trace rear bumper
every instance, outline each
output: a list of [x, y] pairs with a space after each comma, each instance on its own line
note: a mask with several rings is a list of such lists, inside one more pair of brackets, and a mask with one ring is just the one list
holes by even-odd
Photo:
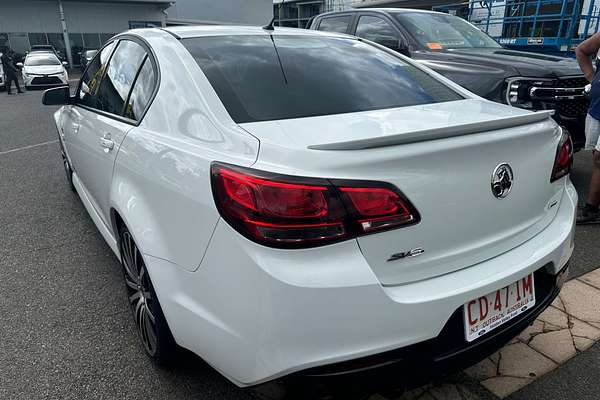
[[[251, 386], [282, 377], [342, 378], [350, 373], [364, 372], [373, 379], [387, 368], [394, 371], [403, 365], [414, 371], [421, 361], [425, 368], [443, 370], [460, 367], [482, 359], [516, 335], [549, 304], [558, 292], [557, 276], [565, 267], [572, 254], [577, 193], [571, 183], [565, 178], [565, 191], [555, 218], [542, 232], [520, 246], [485, 262], [445, 275], [396, 287], [383, 287], [372, 272], [355, 241], [347, 241], [320, 248], [301, 250], [286, 250], [265, 248], [247, 240], [221, 220], [217, 226], [203, 262], [196, 272], [190, 272], [169, 262], [146, 255], [145, 260], [167, 320], [177, 342], [196, 353], [239, 386]], [[519, 319], [469, 344], [465, 344], [460, 308], [463, 304], [522, 278], [531, 272], [536, 274], [537, 306]]]
[[392, 351], [353, 360], [305, 370], [285, 377], [284, 381], [289, 385], [297, 385], [302, 386], [308, 382], [315, 386], [329, 385], [351, 391], [353, 387], [364, 389], [372, 386], [380, 390], [389, 384], [397, 388], [400, 383], [410, 386], [425, 382], [432, 377], [463, 369], [494, 353], [515, 337], [534, 321], [552, 302], [558, 295], [568, 274], [568, 263], [557, 275], [551, 273], [552, 265], [546, 266], [535, 272], [537, 302], [534, 307], [512, 321], [476, 341], [469, 343], [463, 338], [463, 316], [462, 307], [456, 309], [438, 336], [432, 339]]

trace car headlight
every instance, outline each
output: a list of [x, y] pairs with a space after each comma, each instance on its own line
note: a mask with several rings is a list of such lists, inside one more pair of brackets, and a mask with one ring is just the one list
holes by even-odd
[[536, 99], [536, 93], [539, 93], [546, 88], [550, 89], [553, 85], [554, 80], [550, 79], [534, 78], [510, 78], [506, 80], [505, 101], [508, 105], [526, 109], [537, 109], [540, 107], [535, 104], [538, 99]]

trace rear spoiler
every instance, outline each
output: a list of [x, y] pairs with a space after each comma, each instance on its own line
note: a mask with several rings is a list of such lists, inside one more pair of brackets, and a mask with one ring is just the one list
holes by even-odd
[[425, 130], [420, 130], [394, 135], [349, 141], [307, 146], [309, 150], [359, 150], [382, 147], [405, 144], [427, 141], [492, 131], [525, 125], [546, 120], [554, 114], [554, 110], [545, 110], [537, 112], [485, 121]]

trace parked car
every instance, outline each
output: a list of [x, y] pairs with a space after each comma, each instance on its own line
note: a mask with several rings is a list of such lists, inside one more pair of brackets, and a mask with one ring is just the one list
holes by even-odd
[[26, 88], [54, 86], [64, 86], [68, 85], [68, 74], [66, 70], [67, 62], [62, 62], [57, 58], [55, 54], [47, 52], [34, 52], [28, 54], [25, 58], [24, 63], [16, 63], [22, 72], [22, 77]]
[[82, 71], [84, 71], [88, 63], [91, 61], [98, 51], [99, 50], [85, 50], [80, 53], [80, 67]]
[[582, 92], [588, 83], [574, 59], [506, 49], [479, 29], [463, 19], [443, 13], [405, 9], [357, 9], [348, 11], [327, 13], [317, 16], [310, 25], [310, 29], [314, 29], [352, 34], [378, 43], [408, 55], [482, 97], [498, 102], [529, 110], [555, 110], [554, 119], [571, 133], [576, 151], [585, 145], [585, 120], [589, 103]]
[[61, 50], [57, 50], [53, 45], [34, 45], [30, 47], [30, 51], [26, 53], [28, 54], [33, 53], [44, 52], [48, 52], [52, 53], [57, 56], [58, 59], [62, 61], [63, 61], [67, 60], [64, 54]]
[[559, 293], [572, 252], [577, 194], [568, 176], [573, 158], [571, 139], [545, 111], [537, 113], [488, 101], [397, 52], [346, 35], [282, 28], [190, 26], [136, 30], [116, 36], [93, 58], [71, 98], [68, 88], [50, 89], [43, 96], [44, 105], [63, 105], [54, 115], [68, 183], [78, 194], [97, 227], [122, 264], [127, 296], [144, 350], [157, 363], [169, 362], [176, 344], [196, 353], [237, 385], [249, 386], [284, 377], [335, 377], [365, 374], [377, 379], [384, 370], [407, 370], [393, 378], [462, 366], [480, 360], [513, 338], [541, 313]]

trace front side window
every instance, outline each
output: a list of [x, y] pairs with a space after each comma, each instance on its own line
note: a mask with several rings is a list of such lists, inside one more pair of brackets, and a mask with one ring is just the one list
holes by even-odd
[[331, 32], [346, 33], [349, 25], [351, 21], [351, 15], [342, 15], [344, 16], [331, 17], [323, 18], [319, 25], [318, 30]]
[[499, 44], [486, 34], [466, 21], [460, 18], [446, 14], [427, 13], [419, 12], [401, 12], [395, 13], [395, 17], [412, 35], [423, 47], [435, 50], [461, 48], [501, 48]]
[[147, 57], [142, 67], [136, 80], [127, 103], [124, 116], [133, 120], [139, 120], [144, 112], [150, 100], [156, 86], [157, 75], [151, 60]]
[[138, 71], [146, 55], [146, 53], [142, 46], [130, 40], [121, 40], [118, 45], [109, 63], [106, 74], [101, 83], [98, 94], [97, 109], [116, 115], [122, 115], [125, 103], [127, 99]]
[[78, 99], [79, 104], [93, 108], [98, 108], [98, 94], [102, 78], [107, 67], [110, 56], [115, 46], [116, 42], [113, 42], [108, 45], [91, 61], [83, 75], [79, 86]]
[[399, 41], [399, 37], [394, 28], [385, 20], [379, 17], [371, 16], [361, 16], [359, 19], [356, 30], [356, 36], [378, 43], [385, 46], [394, 48], [398, 46]]
[[181, 40], [199, 65], [232, 118], [238, 123], [295, 118], [355, 112], [458, 100], [464, 98], [450, 88], [416, 67], [385, 51], [351, 38], [319, 37], [283, 35], [261, 36], [229, 36], [190, 38]]

